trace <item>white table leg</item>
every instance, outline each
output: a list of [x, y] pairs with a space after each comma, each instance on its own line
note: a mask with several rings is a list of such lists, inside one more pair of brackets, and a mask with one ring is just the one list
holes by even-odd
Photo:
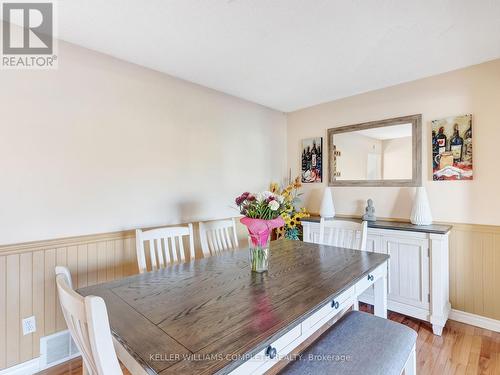
[[387, 275], [385, 274], [378, 278], [374, 283], [374, 315], [384, 318], [387, 318]]
[[414, 346], [410, 355], [405, 366], [404, 373], [406, 375], [416, 375], [416, 350], [415, 346]]
[[146, 375], [148, 374], [141, 364], [130, 354], [118, 340], [113, 336], [113, 342], [116, 353], [119, 360], [127, 369], [130, 374], [135, 375]]
[[359, 301], [357, 297], [356, 297], [353, 302], [353, 309], [354, 311], [358, 311], [359, 309]]

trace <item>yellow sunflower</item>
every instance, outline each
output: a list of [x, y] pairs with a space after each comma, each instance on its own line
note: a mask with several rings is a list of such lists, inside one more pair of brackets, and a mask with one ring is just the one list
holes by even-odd
[[278, 183], [272, 182], [270, 185], [269, 190], [273, 193], [277, 193], [279, 191], [279, 187]]
[[300, 182], [300, 178], [298, 175], [294, 181], [293, 186], [293, 188], [298, 189], [302, 187], [301, 180]]

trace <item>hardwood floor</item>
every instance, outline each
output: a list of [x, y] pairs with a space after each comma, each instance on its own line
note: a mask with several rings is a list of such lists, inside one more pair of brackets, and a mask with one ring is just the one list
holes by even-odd
[[[479, 374], [500, 374], [500, 333], [478, 328], [454, 321], [448, 321], [441, 337], [433, 335], [430, 324], [389, 311], [389, 319], [404, 324], [418, 332], [417, 349], [417, 374], [422, 375]], [[45, 375], [74, 375], [82, 373], [81, 360], [76, 359], [39, 373]], [[361, 304], [360, 309], [364, 311], [371, 311], [371, 306]]]
[[[40, 372], [36, 375], [82, 375], [82, 364], [81, 357], [77, 358], [46, 370]], [[120, 364], [124, 375], [132, 375], [128, 371], [124, 366]]]
[[[417, 347], [417, 373], [423, 375], [476, 374], [500, 374], [500, 333], [487, 330], [450, 320], [448, 321], [441, 337], [433, 335], [431, 324], [416, 319], [407, 317], [397, 313], [389, 312], [389, 319], [402, 323], [418, 332]], [[370, 311], [372, 306], [364, 305], [359, 308], [365, 311]]]

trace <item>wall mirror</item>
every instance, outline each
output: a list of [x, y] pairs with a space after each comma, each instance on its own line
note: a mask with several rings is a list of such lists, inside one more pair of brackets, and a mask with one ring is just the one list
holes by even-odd
[[329, 177], [329, 186], [421, 186], [421, 115], [414, 115], [328, 129]]

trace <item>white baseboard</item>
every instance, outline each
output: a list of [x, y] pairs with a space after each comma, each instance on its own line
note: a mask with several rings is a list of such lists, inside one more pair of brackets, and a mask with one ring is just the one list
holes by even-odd
[[486, 329], [497, 332], [500, 332], [500, 320], [497, 320], [466, 312], [452, 309], [449, 316], [449, 319], [457, 321], [463, 323]]
[[[0, 375], [31, 375], [46, 369], [52, 367], [80, 356], [78, 349], [71, 338], [70, 334], [68, 330], [64, 330], [51, 335], [42, 337], [40, 341], [40, 355], [39, 357], [23, 363], [0, 370]], [[55, 353], [59, 356], [49, 355], [50, 351], [53, 355]]]
[[39, 357], [29, 361], [1, 370], [0, 371], [0, 375], [31, 375], [36, 373], [40, 371]]

